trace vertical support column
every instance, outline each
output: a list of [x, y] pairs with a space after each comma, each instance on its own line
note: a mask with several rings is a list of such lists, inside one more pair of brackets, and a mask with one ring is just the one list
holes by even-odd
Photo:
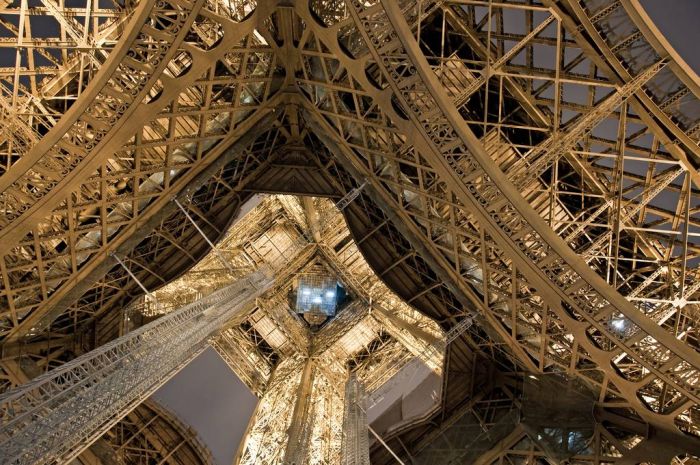
[[341, 450], [342, 465], [370, 465], [369, 456], [368, 424], [366, 412], [366, 394], [363, 386], [357, 379], [355, 375], [351, 374], [346, 384], [345, 393], [345, 405], [343, 425], [343, 440]]
[[305, 370], [307, 361], [300, 357], [291, 356], [282, 359], [275, 367], [269, 381], [265, 392], [259, 402], [256, 411], [234, 462], [235, 465], [287, 465], [289, 434], [294, 418], [297, 394], [300, 385], [304, 384], [302, 378], [306, 375]]
[[301, 465], [306, 462], [308, 443], [312, 426], [310, 420], [309, 415], [314, 377], [314, 368], [312, 360], [309, 357], [306, 361], [297, 392], [295, 405], [291, 423], [288, 429], [288, 440], [284, 463], [289, 464]]

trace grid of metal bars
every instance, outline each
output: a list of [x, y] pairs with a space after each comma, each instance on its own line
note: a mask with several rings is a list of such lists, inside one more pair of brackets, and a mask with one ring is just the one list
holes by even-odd
[[190, 304], [96, 350], [74, 360], [0, 397], [0, 463], [18, 465], [68, 462], [109, 429], [120, 419], [162, 385], [205, 348], [209, 337], [272, 284], [273, 280], [262, 271], [258, 271], [194, 303]]

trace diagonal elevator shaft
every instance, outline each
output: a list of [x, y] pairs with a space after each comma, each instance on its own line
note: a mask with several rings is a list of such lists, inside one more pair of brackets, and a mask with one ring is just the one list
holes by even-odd
[[17, 465], [30, 464], [65, 463], [71, 460], [174, 375], [206, 347], [208, 339], [226, 323], [244, 311], [248, 304], [270, 287], [275, 280], [263, 271], [257, 271], [210, 295], [183, 307], [135, 331], [72, 361], [0, 396], [0, 463]]

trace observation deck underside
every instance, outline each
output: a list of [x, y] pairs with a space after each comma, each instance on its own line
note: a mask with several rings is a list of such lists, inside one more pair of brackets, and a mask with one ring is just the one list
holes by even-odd
[[[317, 381], [328, 375], [295, 361], [312, 326], [320, 337], [348, 319], [365, 319], [356, 267], [360, 263], [395, 306], [434, 322], [447, 347], [435, 368], [442, 374], [437, 407], [409, 422], [393, 422], [389, 413], [410, 414], [403, 406], [373, 420], [377, 430], [396, 453], [419, 464], [438, 457], [488, 464], [516, 457], [555, 461], [565, 456], [587, 463], [696, 463], [700, 447], [700, 80], [662, 39], [636, 0], [302, 0], [178, 0], [106, 1], [0, 0], [0, 244], [0, 392], [98, 347], [238, 277], [265, 261], [263, 250], [285, 249], [277, 236], [302, 247], [285, 260], [329, 271], [355, 299], [333, 318], [316, 310], [284, 340], [261, 333], [276, 308], [289, 304], [291, 280], [238, 327], [223, 330], [214, 344], [250, 388], [264, 397], [270, 383], [284, 383], [298, 375], [299, 391], [321, 389]], [[539, 433], [546, 425], [523, 414], [545, 402], [527, 393], [561, 389], [590, 403], [593, 414], [576, 426], [559, 419], [560, 443]], [[387, 326], [374, 325], [371, 347], [397, 360], [410, 344]], [[376, 441], [371, 447], [371, 463], [392, 463], [392, 456]], [[345, 350], [355, 365], [369, 367], [373, 355]], [[273, 368], [278, 362], [294, 366], [285, 382]], [[257, 359], [243, 362], [241, 347], [261, 349]], [[144, 288], [157, 295], [158, 307], [143, 298]], [[204, 235], [220, 245], [216, 257]], [[479, 445], [458, 441], [477, 437]], [[352, 249], [357, 262], [342, 254]]]

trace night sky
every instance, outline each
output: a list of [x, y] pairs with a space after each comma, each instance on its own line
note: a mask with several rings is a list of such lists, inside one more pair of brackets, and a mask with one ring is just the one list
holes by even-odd
[[194, 428], [210, 450], [217, 465], [231, 465], [238, 446], [258, 400], [238, 378], [213, 349], [209, 348], [187, 366], [164, 386], [154, 394], [154, 398], [170, 410], [176, 413], [179, 418]]
[[700, 0], [639, 0], [663, 34], [684, 60], [694, 69], [696, 73], [700, 74]]
[[[256, 399], [213, 350], [209, 348], [155, 394], [154, 397], [174, 412], [197, 431], [203, 441], [211, 450], [217, 465], [231, 465], [233, 458], [256, 404]], [[700, 72], [700, 0], [640, 0], [667, 39], [683, 58], [696, 72]]]

